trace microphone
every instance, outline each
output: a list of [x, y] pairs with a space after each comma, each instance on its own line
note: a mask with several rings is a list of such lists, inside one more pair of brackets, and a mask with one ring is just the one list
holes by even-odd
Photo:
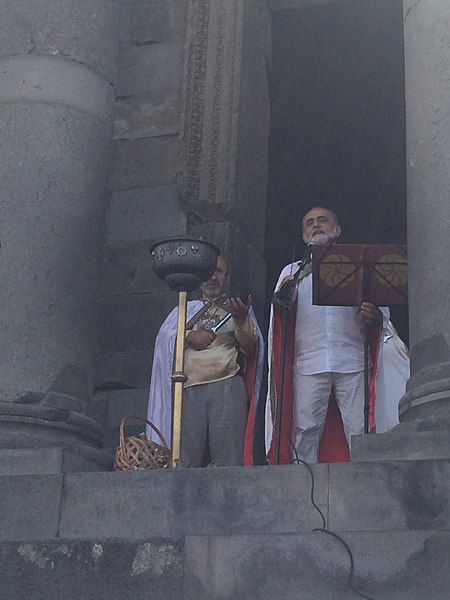
[[293, 279], [285, 282], [274, 295], [277, 300], [286, 303], [289, 299], [290, 292], [297, 284], [297, 280], [301, 270], [302, 270], [311, 259], [312, 247], [314, 245], [324, 245], [331, 244], [334, 240], [336, 236], [331, 236], [324, 233], [318, 233], [310, 239], [307, 243], [305, 250], [301, 259], [297, 264], [299, 268]]
[[286, 281], [274, 295], [277, 300], [284, 303], [288, 303], [290, 292], [297, 284], [297, 277], [302, 268], [304, 267], [308, 259], [310, 258], [312, 245], [316, 242], [312, 239], [308, 241], [308, 242], [302, 257], [300, 261], [296, 264], [299, 268], [293, 279]]
[[308, 241], [308, 242], [302, 257], [298, 264], [301, 270], [305, 265], [311, 258], [312, 248], [312, 246], [316, 244], [317, 243], [313, 238]]

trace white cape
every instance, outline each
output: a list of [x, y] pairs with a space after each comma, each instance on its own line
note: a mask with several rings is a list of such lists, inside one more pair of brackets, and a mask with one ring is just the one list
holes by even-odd
[[[172, 403], [172, 382], [171, 377], [173, 368], [175, 344], [177, 332], [178, 305], [169, 314], [161, 326], [155, 341], [153, 364], [150, 385], [147, 417], [162, 433], [169, 447], [171, 447]], [[264, 341], [252, 308], [250, 308], [250, 314], [258, 330], [259, 338], [259, 349], [257, 357], [255, 384], [255, 411], [260, 392], [264, 355]], [[187, 322], [201, 309], [204, 304], [200, 299], [187, 302]], [[147, 438], [161, 444], [161, 441], [155, 432], [147, 425], [146, 432]]]

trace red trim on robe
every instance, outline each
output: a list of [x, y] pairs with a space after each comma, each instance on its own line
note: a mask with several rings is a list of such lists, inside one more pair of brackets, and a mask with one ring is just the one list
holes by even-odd
[[[292, 461], [292, 452], [291, 433], [292, 427], [293, 393], [292, 367], [293, 363], [295, 335], [295, 320], [292, 316], [296, 314], [296, 302], [288, 314], [284, 376], [283, 402], [281, 419], [280, 451], [279, 456], [280, 464], [290, 464]], [[282, 317], [282, 311], [274, 308], [273, 315], [272, 349], [271, 366], [271, 370], [277, 400], [280, 392], [280, 366], [282, 343], [282, 329], [281, 325]], [[276, 464], [276, 416], [274, 416], [273, 425], [273, 433], [271, 445], [268, 454], [268, 459], [270, 464]]]
[[244, 442], [243, 464], [246, 466], [250, 466], [254, 465], [254, 455], [253, 451], [254, 435], [256, 411], [256, 404], [258, 400], [255, 396], [256, 366], [257, 365], [256, 356], [247, 361], [244, 377], [244, 381], [249, 401], [249, 407]]

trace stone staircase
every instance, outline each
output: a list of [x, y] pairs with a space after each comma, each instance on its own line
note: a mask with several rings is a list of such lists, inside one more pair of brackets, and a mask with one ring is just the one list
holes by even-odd
[[[1, 477], [0, 512], [0, 577], [3, 598], [29, 598], [33, 600], [73, 599], [230, 600], [351, 600], [359, 597], [377, 600], [447, 600], [450, 587], [450, 476], [450, 460], [424, 460], [347, 463], [314, 465], [310, 471], [303, 465], [219, 468], [138, 472], [102, 472], [6, 476]], [[351, 582], [351, 559], [355, 563]]]

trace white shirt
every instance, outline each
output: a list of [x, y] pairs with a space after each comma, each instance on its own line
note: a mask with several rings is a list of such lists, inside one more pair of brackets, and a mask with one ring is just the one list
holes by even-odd
[[[352, 373], [364, 370], [364, 320], [357, 311], [357, 307], [335, 306], [318, 306], [312, 304], [312, 275], [310, 274], [298, 283], [298, 295], [295, 333], [294, 370], [305, 375], [327, 372]], [[276, 289], [278, 289], [282, 279], [291, 273], [291, 265], [287, 265], [281, 273]], [[388, 319], [390, 311], [386, 308], [382, 308], [383, 316]], [[294, 273], [299, 269], [296, 262], [292, 271]]]

